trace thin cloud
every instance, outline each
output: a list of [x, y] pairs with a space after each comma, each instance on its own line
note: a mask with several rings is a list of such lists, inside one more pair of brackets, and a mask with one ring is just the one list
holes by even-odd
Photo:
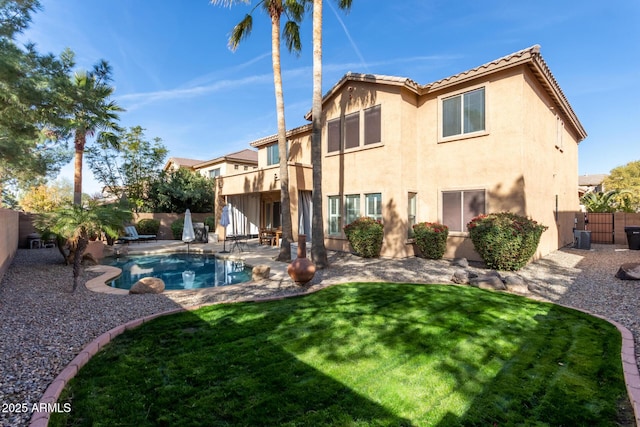
[[247, 68], [259, 62], [268, 57], [271, 58], [271, 51], [259, 55], [249, 60], [242, 63], [226, 69], [220, 70], [203, 75], [196, 78], [186, 84], [185, 87], [189, 87], [200, 86], [205, 84], [211, 81], [218, 80], [220, 75], [231, 73], [235, 73], [239, 71]]
[[334, 7], [331, 2], [326, 2], [329, 6], [342, 28], [356, 54], [360, 59], [362, 67], [363, 65], [366, 71], [369, 71], [368, 67], [366, 62], [358, 47], [351, 36], [346, 26]]
[[146, 105], [154, 103], [184, 99], [188, 99], [197, 97], [224, 90], [234, 89], [238, 87], [246, 87], [251, 85], [272, 82], [273, 76], [269, 74], [249, 76], [239, 79], [234, 79], [222, 80], [209, 85], [204, 85], [188, 88], [182, 88], [162, 91], [135, 93], [122, 95], [115, 98], [123, 104], [124, 104], [126, 109], [130, 111], [134, 110]]

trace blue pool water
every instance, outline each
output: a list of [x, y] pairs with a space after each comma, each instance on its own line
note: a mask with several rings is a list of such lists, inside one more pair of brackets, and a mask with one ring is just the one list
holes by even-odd
[[175, 254], [164, 254], [129, 256], [115, 258], [109, 257], [104, 259], [102, 263], [122, 269], [122, 275], [108, 284], [113, 287], [123, 289], [129, 289], [136, 282], [144, 277], [156, 277], [162, 279], [165, 284], [165, 290], [175, 290], [194, 289], [229, 285], [251, 281], [251, 269], [245, 266], [243, 262], [216, 258], [213, 254], [173, 253]]

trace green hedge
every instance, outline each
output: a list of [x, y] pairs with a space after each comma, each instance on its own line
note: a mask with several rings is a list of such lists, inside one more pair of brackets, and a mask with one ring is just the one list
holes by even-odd
[[207, 216], [204, 220], [204, 222], [205, 226], [209, 226], [209, 232], [215, 232], [215, 218], [212, 216]]
[[368, 217], [361, 217], [344, 227], [344, 231], [351, 246], [356, 255], [366, 258], [378, 257], [380, 255], [383, 238], [383, 227], [380, 222]]
[[449, 228], [446, 225], [437, 223], [424, 222], [413, 225], [415, 244], [426, 258], [433, 259], [441, 259], [446, 251], [446, 247]]
[[181, 218], [172, 222], [171, 227], [170, 225], [173, 236], [174, 240], [181, 240], [184, 226], [184, 220], [185, 219]]
[[514, 271], [524, 267], [534, 254], [537, 248], [542, 234], [548, 227], [538, 223], [532, 219], [507, 212], [476, 216], [467, 226], [472, 241], [476, 250], [489, 268], [500, 270]]
[[142, 219], [136, 224], [136, 228], [139, 234], [148, 234], [157, 235], [160, 227], [160, 221], [153, 219]]

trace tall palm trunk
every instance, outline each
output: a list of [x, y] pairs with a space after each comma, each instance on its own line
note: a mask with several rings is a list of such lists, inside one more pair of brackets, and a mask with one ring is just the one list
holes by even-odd
[[282, 78], [281, 72], [280, 49], [280, 21], [281, 11], [276, 11], [271, 14], [272, 28], [272, 57], [276, 106], [278, 134], [279, 167], [281, 199], [282, 229], [282, 242], [277, 260], [281, 261], [290, 261], [291, 257], [292, 227], [290, 199], [286, 132]]
[[312, 240], [311, 257], [317, 268], [322, 269], [328, 266], [327, 254], [324, 241], [323, 199], [322, 194], [322, 96], [322, 13], [323, 0], [313, 0], [313, 87], [312, 110], [312, 139], [311, 152], [313, 189], [312, 200], [313, 209], [312, 216]]
[[82, 189], [82, 179], [83, 157], [84, 150], [86, 142], [86, 133], [84, 130], [78, 129], [75, 134], [74, 143], [75, 147], [74, 170], [74, 191], [73, 204], [79, 206], [81, 205]]

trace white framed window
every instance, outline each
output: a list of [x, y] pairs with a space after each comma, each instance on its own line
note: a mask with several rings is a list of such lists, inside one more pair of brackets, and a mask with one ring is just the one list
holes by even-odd
[[349, 224], [355, 220], [360, 217], [360, 200], [361, 198], [359, 194], [355, 195], [349, 195], [345, 196], [345, 226]]
[[279, 157], [279, 153], [278, 144], [276, 143], [277, 144], [272, 144], [266, 147], [267, 153], [267, 164], [268, 166], [276, 164], [279, 164], [280, 159]]
[[477, 89], [442, 99], [442, 136], [443, 138], [485, 131], [486, 127], [485, 96], [485, 88], [483, 87]]
[[474, 190], [442, 191], [442, 216], [443, 224], [448, 226], [450, 231], [457, 232], [467, 232], [466, 225], [476, 216], [486, 213], [486, 200], [485, 189]]
[[374, 193], [370, 194], [365, 194], [365, 216], [372, 218], [379, 221], [382, 221], [382, 214], [381, 193]]
[[209, 171], [209, 176], [210, 178], [214, 178], [220, 176], [221, 172], [221, 170], [220, 168], [216, 168]]
[[408, 195], [407, 219], [408, 229], [408, 237], [411, 238], [414, 236], [413, 227], [417, 222], [417, 193], [409, 192]]
[[333, 235], [337, 235], [341, 233], [340, 224], [341, 215], [341, 211], [340, 196], [328, 196], [328, 234]]

